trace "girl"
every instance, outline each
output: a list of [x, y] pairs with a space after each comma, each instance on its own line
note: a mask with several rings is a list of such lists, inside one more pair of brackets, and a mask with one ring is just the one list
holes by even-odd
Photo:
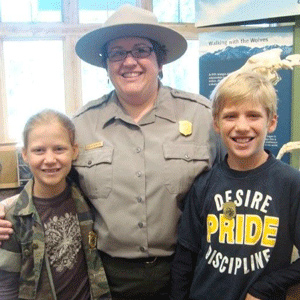
[[93, 229], [92, 215], [86, 202], [78, 187], [67, 178], [72, 166], [72, 162], [78, 156], [78, 147], [75, 141], [75, 132], [74, 125], [68, 117], [58, 112], [51, 110], [45, 110], [29, 118], [25, 126], [23, 136], [24, 146], [22, 152], [23, 159], [29, 166], [34, 177], [26, 185], [15, 203], [6, 213], [6, 218], [14, 224], [14, 233], [11, 239], [5, 242], [0, 250], [0, 294], [2, 300], [11, 299], [74, 299], [78, 300], [99, 299], [111, 299], [107, 282], [102, 263], [96, 249], [96, 238]]

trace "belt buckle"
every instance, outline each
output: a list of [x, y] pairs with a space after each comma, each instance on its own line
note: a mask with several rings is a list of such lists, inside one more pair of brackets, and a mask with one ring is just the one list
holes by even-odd
[[157, 257], [154, 257], [154, 259], [150, 261], [149, 261], [144, 262], [148, 265], [155, 263], [157, 259]]

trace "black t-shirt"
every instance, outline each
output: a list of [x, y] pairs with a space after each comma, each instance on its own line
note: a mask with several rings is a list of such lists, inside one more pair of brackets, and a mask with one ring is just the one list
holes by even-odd
[[[290, 260], [293, 244], [300, 248], [300, 172], [269, 155], [267, 162], [254, 170], [242, 172], [231, 170], [225, 161], [217, 165], [209, 172], [202, 175], [197, 179], [188, 196], [179, 231], [179, 243], [187, 249], [198, 255], [190, 292], [190, 299], [206, 300], [244, 300], [247, 292], [260, 299], [285, 299], [284, 295], [286, 287], [300, 281], [300, 260], [290, 266]], [[231, 202], [228, 209], [227, 202]]]

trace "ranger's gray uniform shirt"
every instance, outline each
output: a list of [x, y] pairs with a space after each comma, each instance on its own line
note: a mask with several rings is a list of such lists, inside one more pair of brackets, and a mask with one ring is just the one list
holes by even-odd
[[96, 209], [95, 229], [98, 234], [98, 248], [111, 256], [129, 258], [134, 258], [150, 256], [168, 256], [173, 254], [177, 237], [177, 230], [179, 218], [181, 213], [179, 207], [184, 197], [197, 175], [211, 166], [216, 156], [217, 148], [217, 140], [212, 128], [212, 120], [210, 103], [205, 97], [165, 87], [161, 85], [155, 107], [149, 112], [136, 124], [122, 108], [114, 91], [98, 100], [90, 102], [79, 111], [73, 119], [76, 127], [77, 140], [80, 146], [80, 154], [74, 165], [79, 173], [80, 185]]

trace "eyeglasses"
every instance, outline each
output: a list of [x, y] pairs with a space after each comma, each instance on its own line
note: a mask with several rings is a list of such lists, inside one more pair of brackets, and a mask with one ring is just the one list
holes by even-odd
[[107, 57], [109, 61], [114, 62], [125, 60], [129, 53], [135, 58], [145, 58], [150, 56], [153, 50], [153, 48], [152, 47], [144, 46], [142, 47], [138, 47], [133, 49], [129, 51], [123, 50], [114, 50], [110, 52], [108, 52]]

